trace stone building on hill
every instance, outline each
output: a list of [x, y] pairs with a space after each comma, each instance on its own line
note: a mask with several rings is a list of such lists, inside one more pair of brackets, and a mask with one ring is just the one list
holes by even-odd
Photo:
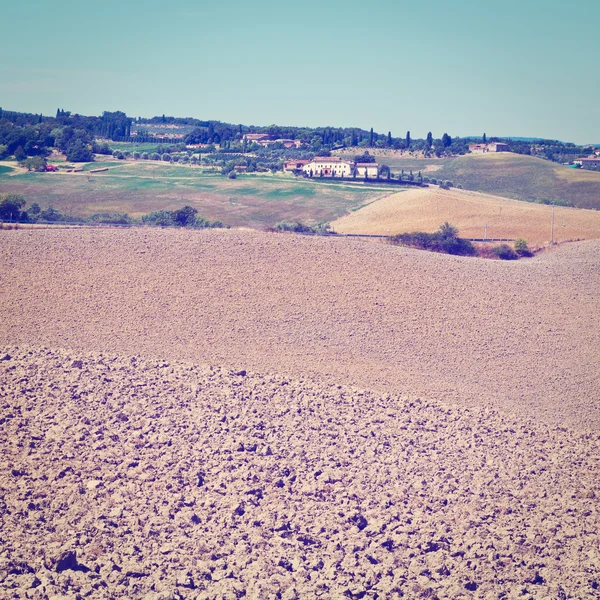
[[581, 166], [581, 168], [588, 170], [600, 170], [600, 156], [592, 155], [586, 158], [578, 158], [572, 162]]
[[315, 157], [312, 161], [308, 162], [303, 168], [304, 173], [314, 177], [351, 177], [353, 173], [354, 161], [343, 159], [339, 157]]
[[470, 144], [469, 147], [470, 152], [476, 154], [481, 154], [491, 152], [509, 152], [510, 150], [508, 145], [504, 143], [498, 142], [491, 142], [493, 143], [481, 144]]
[[356, 163], [352, 160], [344, 159], [340, 157], [316, 157], [311, 161], [307, 162], [302, 169], [304, 173], [310, 177], [326, 177], [330, 178], [341, 177], [348, 178], [356, 176], [362, 178], [377, 179], [379, 172], [379, 165], [376, 163]]

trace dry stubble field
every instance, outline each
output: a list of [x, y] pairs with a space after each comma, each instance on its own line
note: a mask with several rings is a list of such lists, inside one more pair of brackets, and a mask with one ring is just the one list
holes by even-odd
[[233, 231], [0, 231], [0, 343], [5, 346], [0, 356], [2, 532], [0, 591], [10, 597], [253, 598], [597, 598], [599, 594], [599, 376], [598, 372], [599, 242], [569, 244], [526, 261], [507, 263], [428, 254], [372, 242]]
[[[487, 238], [525, 238], [531, 245], [542, 246], [551, 240], [552, 207], [457, 189], [446, 190], [431, 187], [420, 189], [411, 189], [394, 194], [370, 204], [333, 222], [332, 226], [338, 233], [357, 233], [389, 235], [414, 231], [434, 231], [446, 220], [457, 226], [461, 236], [471, 238], [483, 238], [487, 229]], [[558, 241], [600, 238], [600, 211], [560, 207], [555, 207], [554, 240]]]

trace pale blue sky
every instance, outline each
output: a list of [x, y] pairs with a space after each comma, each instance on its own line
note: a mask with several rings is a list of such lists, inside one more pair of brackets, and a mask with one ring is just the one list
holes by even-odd
[[22, 0], [5, 4], [0, 10], [0, 106], [6, 109], [54, 114], [58, 107], [84, 114], [99, 114], [104, 110], [122, 110], [133, 116], [176, 115], [248, 124], [359, 126], [403, 136], [408, 129], [414, 137], [424, 137], [430, 129], [437, 138], [447, 131], [451, 135], [541, 136], [583, 143], [600, 141], [600, 1], [579, 4], [549, 0], [427, 0], [423, 2], [335, 0], [320, 3], [261, 0], [246, 2], [235, 0], [208, 1], [108, 0], [96, 3]]

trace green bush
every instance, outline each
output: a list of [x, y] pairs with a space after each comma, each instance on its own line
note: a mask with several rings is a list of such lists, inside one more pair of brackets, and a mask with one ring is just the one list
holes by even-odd
[[406, 233], [397, 235], [390, 238], [390, 243], [431, 251], [464, 256], [472, 256], [477, 254], [476, 249], [470, 241], [458, 237], [458, 229], [446, 221], [435, 233], [419, 232]]
[[283, 221], [278, 223], [274, 226], [274, 230], [284, 232], [305, 233], [309, 233], [314, 232], [312, 228], [299, 222], [287, 222]]
[[151, 226], [157, 226], [162, 227], [169, 226], [199, 228], [222, 228], [226, 227], [222, 222], [218, 221], [213, 222], [197, 216], [197, 210], [189, 206], [185, 206], [179, 210], [170, 211], [164, 210], [152, 212], [142, 216], [142, 223]]
[[21, 210], [26, 203], [26, 202], [23, 196], [19, 194], [9, 193], [0, 194], [0, 220], [18, 221], [26, 213], [22, 213]]
[[521, 238], [517, 238], [514, 242], [514, 249], [516, 253], [520, 256], [531, 256], [531, 253], [528, 247], [527, 241]]
[[518, 255], [508, 244], [504, 243], [493, 248], [493, 253], [499, 258], [503, 260], [514, 260], [518, 259]]
[[129, 224], [132, 222], [132, 218], [128, 214], [115, 213], [111, 214], [105, 213], [98, 213], [92, 215], [85, 220], [90, 223], [103, 224]]

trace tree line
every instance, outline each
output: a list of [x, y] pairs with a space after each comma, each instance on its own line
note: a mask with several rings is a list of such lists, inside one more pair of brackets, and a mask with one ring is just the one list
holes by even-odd
[[330, 151], [342, 148], [382, 148], [420, 152], [427, 156], [452, 156], [466, 154], [470, 143], [501, 141], [508, 144], [511, 151], [522, 154], [534, 154], [553, 161], [566, 162], [589, 153], [589, 148], [552, 140], [519, 140], [482, 136], [481, 138], [452, 136], [445, 131], [438, 139], [429, 131], [424, 139], [413, 138], [410, 131], [396, 136], [390, 131], [381, 134], [373, 129], [323, 127], [259, 126], [227, 123], [214, 120], [202, 120], [189, 117], [183, 118], [162, 115], [148, 119], [133, 118], [120, 111], [105, 111], [99, 116], [84, 116], [59, 108], [54, 116], [7, 111], [0, 108], [0, 159], [13, 155], [18, 161], [34, 156], [46, 156], [52, 146], [65, 152], [68, 160], [78, 162], [91, 161], [94, 153], [109, 153], [106, 148], [94, 140], [101, 138], [116, 141], [124, 139], [133, 140], [131, 134], [134, 130], [145, 134], [147, 139], [152, 139], [148, 127], [154, 125], [193, 128], [182, 140], [184, 144], [198, 144], [219, 145], [221, 152], [256, 153], [279, 151], [287, 158], [294, 158], [292, 151], [279, 144], [264, 148], [247, 140], [245, 135], [254, 133], [267, 134], [273, 139], [291, 139], [301, 142], [303, 151], [326, 155]]
[[26, 202], [23, 195], [11, 193], [0, 194], [0, 222], [21, 223], [52, 223], [71, 222], [95, 224], [131, 225], [142, 224], [147, 226], [170, 227], [205, 228], [223, 228], [228, 226], [219, 221], [210, 221], [198, 215], [198, 210], [188, 205], [175, 210], [165, 210], [150, 212], [136, 219], [125, 213], [97, 213], [83, 219], [72, 215], [66, 214], [50, 206], [43, 210], [38, 203], [34, 203], [25, 211]]

